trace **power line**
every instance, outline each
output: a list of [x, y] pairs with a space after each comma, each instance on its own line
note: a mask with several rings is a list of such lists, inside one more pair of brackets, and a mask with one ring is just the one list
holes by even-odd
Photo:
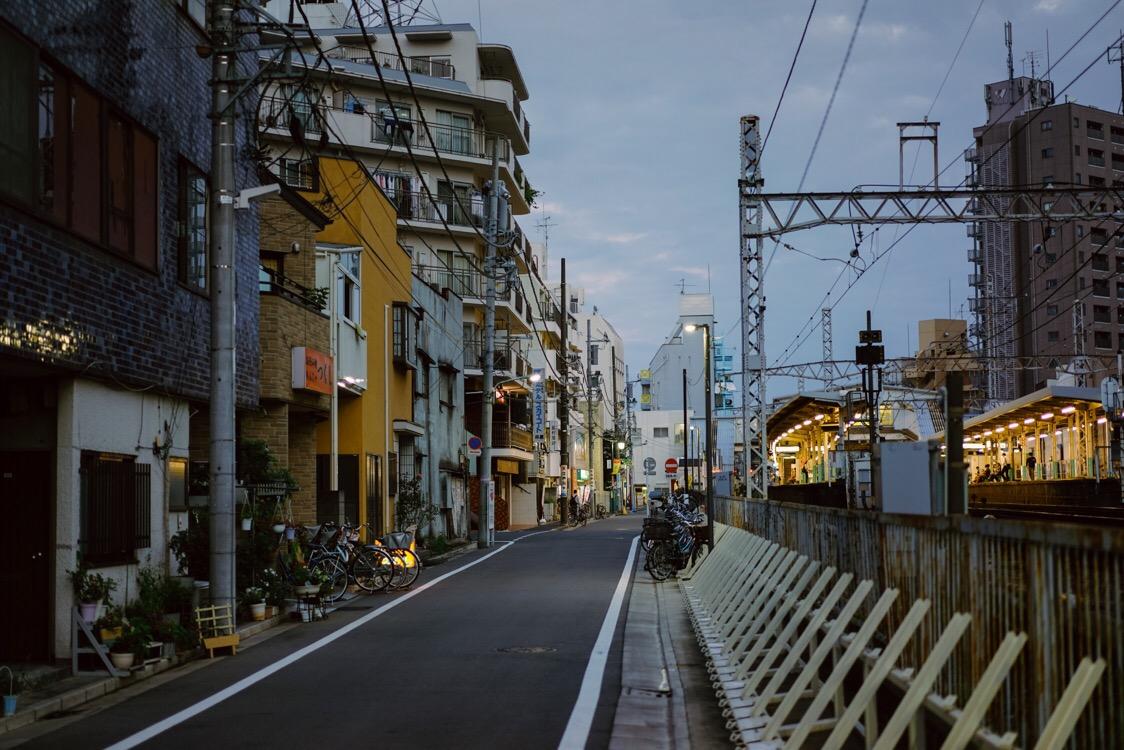
[[762, 145], [758, 159], [762, 158], [778, 115], [794, 71], [795, 66], [803, 46], [818, 0], [812, 0], [810, 8], [797, 46], [794, 54], [785, 80]]

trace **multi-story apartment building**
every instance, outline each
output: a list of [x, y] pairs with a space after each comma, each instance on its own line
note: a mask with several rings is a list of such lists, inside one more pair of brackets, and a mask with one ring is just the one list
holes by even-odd
[[[209, 251], [206, 233], [211, 142], [210, 89], [211, 61], [197, 56], [195, 46], [207, 42], [193, 3], [165, 2], [115, 6], [111, 20], [85, 1], [47, 0], [0, 5], [0, 290], [0, 494], [5, 514], [0, 526], [0, 574], [8, 601], [18, 604], [18, 614], [4, 619], [0, 661], [60, 659], [70, 655], [74, 595], [68, 575], [78, 557], [118, 583], [115, 602], [134, 590], [138, 566], [168, 564], [168, 533], [185, 520], [189, 454], [202, 460], [199, 474], [205, 486], [210, 368]], [[258, 229], [253, 211], [236, 213], [237, 306], [238, 310], [236, 396], [241, 414], [258, 403]], [[252, 163], [239, 157], [235, 170], [238, 189], [258, 184]], [[245, 154], [245, 129], [239, 128], [236, 154]]]
[[[481, 423], [484, 334], [486, 185], [490, 182], [494, 153], [508, 197], [511, 217], [527, 214], [535, 195], [517, 158], [529, 152], [531, 128], [522, 106], [529, 94], [512, 49], [504, 45], [483, 43], [469, 24], [408, 25], [396, 30], [401, 57], [388, 27], [348, 27], [350, 3], [301, 3], [327, 61], [317, 59], [310, 41], [303, 61], [294, 59], [295, 66], [318, 64], [302, 86], [278, 86], [268, 90], [261, 110], [266, 133], [278, 149], [277, 173], [287, 182], [313, 187], [317, 180], [315, 151], [359, 160], [395, 206], [399, 242], [409, 253], [414, 274], [437, 289], [448, 288], [464, 301], [463, 331], [467, 426], [470, 433], [478, 435]], [[507, 393], [494, 409], [492, 443], [497, 492], [496, 525], [502, 529], [508, 522], [513, 485], [525, 483], [533, 455], [529, 418], [527, 350], [535, 327], [535, 313], [525, 297], [519, 276], [533, 270], [534, 253], [516, 219], [503, 225], [498, 267], [509, 272], [497, 283], [495, 379]], [[293, 123], [315, 148], [281, 153], [293, 140]], [[268, 7], [287, 15], [289, 3], [276, 0]], [[475, 499], [478, 490], [473, 482], [468, 493]]]
[[[1113, 278], [1124, 266], [1124, 241], [1115, 222], [1074, 222], [1051, 225], [1047, 223], [1002, 224], [985, 222], [969, 226], [969, 236], [975, 239], [968, 256], [975, 266], [970, 281], [975, 290], [971, 305], [976, 317], [970, 333], [988, 358], [1031, 355], [1111, 357], [1124, 343], [1124, 285]], [[1073, 102], [1055, 103], [1051, 81], [1017, 77], [985, 86], [989, 120], [974, 131], [977, 145], [966, 154], [973, 184], [989, 187], [1020, 185], [1070, 187], [1119, 185], [1124, 177], [1124, 115]], [[990, 368], [987, 380], [988, 398], [994, 402], [1010, 400], [1039, 388], [1056, 373], [1054, 368], [1017, 370], [1004, 366]], [[1097, 375], [1088, 376], [1087, 385], [1096, 385]], [[1080, 374], [1080, 363], [1071, 368]]]

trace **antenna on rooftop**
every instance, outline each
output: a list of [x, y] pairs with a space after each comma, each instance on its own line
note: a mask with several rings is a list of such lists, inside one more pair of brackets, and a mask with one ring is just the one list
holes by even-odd
[[[438, 24], [442, 23], [435, 4], [430, 0], [392, 0], [387, 3], [390, 11], [390, 20], [395, 27], [419, 24]], [[381, 0], [360, 0], [360, 19], [364, 26], [376, 26], [385, 25], [386, 20]]]
[[551, 221], [552, 217], [546, 213], [545, 206], [541, 209], [542, 213], [542, 218], [536, 225], [542, 232], [543, 239], [542, 260], [544, 279], [545, 281], [548, 265], [549, 243], [549, 238], [550, 228], [557, 225], [556, 223]]
[[1119, 44], [1108, 48], [1107, 53], [1107, 58], [1109, 63], [1119, 62], [1121, 74], [1121, 113], [1124, 114], [1124, 32], [1121, 32], [1121, 38]]
[[1005, 43], [1007, 50], [1007, 59], [1008, 77], [1009, 81], [1013, 81], [1014, 77], [1014, 69], [1012, 49], [1013, 39], [1012, 22], [1006, 21], [1004, 25], [1005, 39]]

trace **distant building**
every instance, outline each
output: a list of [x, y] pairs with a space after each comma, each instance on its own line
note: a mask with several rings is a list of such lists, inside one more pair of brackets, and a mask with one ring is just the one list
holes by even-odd
[[[974, 293], [970, 303], [975, 316], [970, 335], [989, 361], [1007, 357], [1037, 355], [1068, 357], [1082, 352], [1094, 358], [1109, 358], [1124, 345], [1124, 284], [1115, 280], [1113, 275], [1124, 269], [1124, 259], [1115, 258], [1115, 249], [1124, 247], [1115, 223], [1071, 221], [1054, 226], [1043, 223], [981, 223], [969, 225], [968, 234], [975, 242], [968, 252], [975, 269], [970, 278]], [[1119, 186], [1124, 175], [1124, 115], [1073, 102], [1055, 103], [1052, 82], [1023, 76], [986, 85], [987, 123], [974, 129], [976, 145], [965, 154], [971, 168], [970, 184], [986, 187], [1029, 186]], [[1055, 367], [1019, 370], [1001, 364], [988, 370], [987, 396], [994, 403], [1008, 401], [1039, 389], [1055, 374]]]
[[927, 319], [918, 322], [918, 347], [914, 362], [904, 366], [902, 373], [902, 385], [912, 388], [927, 390], [935, 390], [944, 386], [949, 371], [965, 372], [964, 388], [968, 393], [980, 390], [973, 386], [972, 379], [982, 371], [982, 364], [969, 347], [967, 321], [954, 319]]

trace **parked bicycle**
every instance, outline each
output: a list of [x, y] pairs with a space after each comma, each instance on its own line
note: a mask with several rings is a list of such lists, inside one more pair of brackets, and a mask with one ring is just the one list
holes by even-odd
[[658, 516], [645, 519], [640, 542], [645, 550], [645, 568], [655, 580], [665, 580], [686, 566], [698, 552], [695, 539], [695, 530], [706, 522], [686, 494], [673, 499]]
[[584, 526], [587, 524], [589, 516], [589, 508], [587, 502], [580, 502], [575, 498], [571, 498], [570, 513], [570, 526], [575, 527], [579, 525]]
[[373, 538], [374, 532], [369, 524], [363, 526], [373, 542], [364, 548], [378, 550], [392, 558], [394, 566], [393, 574], [388, 586], [395, 590], [407, 588], [415, 582], [420, 573], [422, 566], [420, 558], [414, 550], [416, 526], [409, 527], [406, 531], [392, 532], [381, 537]]
[[601, 505], [597, 505], [595, 511], [594, 519], [603, 519], [608, 518], [610, 514], [608, 510], [605, 506]]

